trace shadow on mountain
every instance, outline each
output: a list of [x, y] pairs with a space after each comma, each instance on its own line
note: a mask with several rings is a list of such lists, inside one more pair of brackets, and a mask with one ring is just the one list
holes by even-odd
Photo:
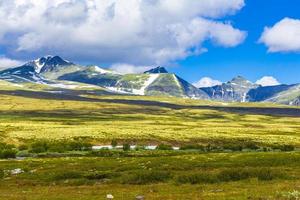
[[7, 95], [23, 97], [39, 99], [56, 100], [70, 100], [75, 101], [96, 102], [113, 103], [133, 105], [151, 106], [155, 106], [172, 109], [203, 109], [220, 111], [232, 113], [245, 114], [256, 114], [276, 116], [281, 116], [300, 117], [300, 109], [296, 108], [284, 108], [262, 107], [242, 107], [208, 106], [203, 105], [195, 106], [191, 106], [181, 105], [163, 102], [146, 100], [137, 100], [115, 99], [100, 99], [84, 97], [68, 94], [62, 94], [46, 92], [29, 91], [17, 90], [12, 91], [0, 90], [0, 95]]

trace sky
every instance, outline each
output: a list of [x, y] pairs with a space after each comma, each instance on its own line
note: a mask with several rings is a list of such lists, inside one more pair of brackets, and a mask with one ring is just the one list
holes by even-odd
[[27, 61], [46, 55], [57, 55], [77, 63], [87, 65], [94, 64], [124, 73], [131, 73], [140, 72], [159, 65], [164, 67], [198, 86], [209, 86], [225, 82], [238, 75], [243, 76], [251, 81], [264, 85], [300, 83], [300, 5], [299, 0], [166, 0], [48, 0], [0, 0], [0, 69], [19, 65]]
[[[254, 82], [264, 76], [273, 76], [281, 83], [291, 84], [300, 82], [300, 64], [299, 43], [297, 51], [288, 52], [284, 51], [280, 52], [268, 52], [268, 47], [264, 44], [258, 42], [265, 27], [271, 27], [286, 17], [294, 19], [300, 19], [300, 2], [297, 0], [273, 0], [271, 4], [269, 0], [247, 0], [243, 8], [235, 15], [226, 17], [226, 19], [231, 20], [236, 27], [248, 32], [246, 40], [241, 44], [234, 48], [221, 48], [208, 45], [209, 52], [201, 55], [188, 58], [179, 62], [179, 67], [171, 70], [186, 78], [195, 82], [202, 77], [210, 77], [223, 82], [228, 80], [237, 75], [241, 75]], [[300, 38], [300, 28], [298, 24], [297, 38]], [[282, 35], [283, 38], [288, 35]]]

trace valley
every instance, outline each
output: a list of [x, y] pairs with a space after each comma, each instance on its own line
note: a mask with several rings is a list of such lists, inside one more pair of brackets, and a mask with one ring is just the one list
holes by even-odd
[[94, 66], [83, 67], [57, 57], [45, 57], [15, 69], [10, 69], [0, 73], [0, 199], [10, 200], [19, 199], [104, 199], [112, 196], [116, 199], [136, 199], [140, 197], [149, 200], [167, 199], [171, 200], [184, 199], [291, 199], [299, 193], [299, 184], [300, 170], [299, 166], [300, 138], [300, 108], [298, 104], [298, 84], [264, 87], [254, 84], [239, 76], [228, 82], [211, 88], [198, 88], [174, 74], [168, 73], [165, 68], [159, 67], [141, 74], [131, 74], [123, 75]]
[[251, 141], [264, 144], [292, 144], [299, 145], [298, 133], [300, 133], [299, 108], [284, 106], [277, 106], [265, 104], [256, 104], [240, 105], [235, 103], [224, 105], [223, 103], [176, 98], [133, 96], [113, 96], [105, 94], [87, 94], [85, 90], [70, 94], [51, 93], [40, 91], [31, 91], [7, 90], [0, 91], [1, 99], [0, 111], [1, 115], [1, 126], [2, 134], [5, 140], [18, 142], [34, 139], [48, 139], [55, 140], [78, 137], [86, 137], [91, 139], [97, 144], [109, 143], [113, 139], [124, 141], [134, 141], [149, 144], [161, 142], [174, 143], [200, 143], [228, 141]]
[[300, 200], [300, 11], [299, 0], [278, 0], [274, 1], [250, 0], [0, 0], [0, 200]]
[[[0, 71], [0, 79], [16, 87], [23, 87], [29, 84], [50, 89], [56, 89], [60, 87], [62, 94], [65, 89], [73, 90], [77, 88], [87, 87], [91, 90], [104, 90], [109, 93], [114, 94], [149, 96], [177, 97], [204, 100], [209, 100], [227, 102], [265, 102], [298, 106], [300, 97], [300, 87], [297, 83], [290, 85], [262, 86], [251, 82], [242, 76], [238, 76], [227, 82], [215, 86], [203, 88], [199, 88], [173, 73], [169, 73], [164, 67], [156, 67], [143, 73], [131, 74], [121, 74], [117, 72], [94, 65], [86, 66], [82, 66], [63, 59], [58, 56], [47, 56], [28, 62], [21, 66]], [[67, 83], [71, 81], [71, 85]]]

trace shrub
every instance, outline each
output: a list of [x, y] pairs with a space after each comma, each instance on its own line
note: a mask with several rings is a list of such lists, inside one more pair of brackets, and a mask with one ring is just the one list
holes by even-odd
[[271, 148], [269, 147], [263, 147], [263, 151], [266, 152], [272, 151], [271, 150]]
[[111, 146], [114, 148], [118, 145], [117, 140], [112, 140], [111, 142]]
[[0, 143], [0, 158], [15, 158], [16, 156], [17, 151], [15, 150], [15, 146], [13, 145], [2, 143]]
[[295, 149], [295, 147], [291, 145], [284, 145], [280, 147], [280, 150], [283, 151], [294, 151]]
[[265, 181], [273, 180], [275, 178], [283, 176], [281, 175], [283, 174], [276, 173], [270, 169], [264, 168], [258, 168], [250, 169], [238, 168], [236, 169], [227, 169], [223, 170], [218, 173], [199, 173], [193, 174], [181, 175], [177, 177], [176, 181], [181, 184], [191, 184], [212, 183], [223, 182], [238, 181], [243, 180], [251, 178], [257, 178], [258, 180]]
[[114, 152], [107, 149], [100, 149], [102, 150], [94, 151], [90, 152], [90, 155], [93, 156], [106, 157], [110, 157], [114, 155], [113, 153]]
[[15, 150], [15, 146], [13, 145], [2, 143], [0, 143], [0, 158], [4, 159], [11, 158], [15, 158], [16, 156], [17, 151]]
[[32, 153], [30, 153], [26, 150], [22, 151], [17, 152], [16, 156], [19, 157], [32, 157], [33, 156]]
[[141, 145], [137, 145], [135, 148], [136, 151], [143, 150], [147, 149], [146, 148], [146, 147]]
[[277, 172], [270, 170], [272, 169], [264, 168], [257, 168], [253, 169], [228, 169], [221, 171], [218, 175], [218, 179], [221, 181], [227, 182], [230, 181], [236, 181], [251, 178], [256, 178], [259, 180], [267, 181], [272, 180], [275, 178], [282, 176], [284, 174], [276, 173]]
[[83, 140], [74, 140], [70, 141], [64, 140], [56, 141], [38, 140], [39, 141], [34, 141], [30, 146], [30, 152], [35, 153], [51, 152], [55, 152], [62, 153], [68, 151], [72, 151], [76, 150], [77, 151], [81, 151], [91, 149], [91, 144]]
[[245, 148], [255, 150], [259, 149], [260, 147], [254, 143], [250, 142], [249, 142], [245, 144]]
[[113, 175], [111, 173], [103, 172], [90, 172], [92, 173], [88, 173], [84, 175], [85, 178], [91, 180], [99, 180], [111, 178]]
[[14, 149], [15, 147], [15, 146], [11, 144], [1, 143], [0, 144], [0, 150], [7, 149]]
[[191, 144], [187, 145], [185, 145], [180, 147], [180, 150], [199, 150], [204, 151], [205, 150], [205, 146], [200, 145], [196, 144], [195, 145]]
[[124, 144], [123, 145], [123, 150], [125, 151], [129, 151], [130, 149], [130, 144], [126, 143]]
[[0, 158], [6, 159], [9, 158], [16, 158], [17, 151], [13, 149], [3, 149], [5, 150], [0, 150]]
[[51, 152], [55, 152], [62, 153], [67, 151], [70, 150], [70, 149], [67, 143], [65, 144], [62, 142], [50, 142], [48, 143], [48, 147], [47, 151]]
[[237, 151], [242, 151], [243, 150], [243, 146], [242, 146], [238, 144], [227, 144], [223, 145], [223, 148], [228, 150]]
[[125, 154], [125, 152], [114, 150], [104, 149], [102, 149], [100, 150], [88, 152], [90, 153], [88, 155], [92, 156], [105, 157], [117, 157], [124, 156]]
[[196, 174], [182, 175], [177, 177], [176, 182], [183, 184], [192, 184], [209, 183], [214, 183], [218, 182], [217, 176], [215, 174], [207, 173], [200, 173]]
[[49, 147], [48, 143], [46, 141], [40, 140], [41, 141], [36, 141], [32, 143], [31, 142], [30, 148], [30, 152], [34, 153], [38, 153], [47, 152]]
[[18, 148], [19, 151], [29, 150], [27, 149], [29, 148], [28, 145], [24, 144], [21, 144]]
[[276, 150], [285, 151], [294, 151], [295, 149], [296, 148], [292, 145], [280, 145], [276, 144], [278, 145], [274, 144], [276, 145], [272, 145], [272, 149]]
[[161, 144], [157, 146], [156, 149], [159, 150], [173, 150], [172, 146], [170, 145], [165, 144]]
[[279, 174], [274, 172], [275, 171], [271, 171], [270, 169], [261, 168], [261, 169], [256, 170], [256, 176], [258, 179], [259, 180], [267, 181], [272, 180], [277, 177], [279, 176]]
[[62, 171], [57, 173], [53, 176], [54, 181], [55, 180], [59, 180], [74, 179], [78, 179], [83, 177], [82, 173], [81, 172], [71, 171]]
[[251, 175], [248, 170], [240, 169], [226, 169], [222, 171], [218, 174], [218, 179], [223, 182], [236, 181], [250, 178], [251, 176]]
[[122, 183], [125, 184], [147, 184], [154, 183], [163, 182], [171, 178], [171, 176], [169, 172], [161, 171], [142, 171], [134, 174], [129, 175], [124, 178], [123, 177]]
[[91, 143], [88, 142], [83, 140], [76, 140], [66, 143], [68, 147], [68, 150], [72, 151], [73, 150], [81, 151], [86, 150], [92, 149], [90, 148], [92, 147]]
[[0, 170], [0, 179], [3, 179], [5, 175], [3, 170], [1, 168]]
[[205, 148], [206, 151], [209, 152], [213, 150], [213, 146], [212, 148], [211, 144], [208, 144]]

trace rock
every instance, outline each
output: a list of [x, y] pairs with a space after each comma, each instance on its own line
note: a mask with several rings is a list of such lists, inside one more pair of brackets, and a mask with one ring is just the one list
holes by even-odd
[[136, 195], [136, 200], [144, 200], [144, 196], [140, 195], [138, 195], [137, 197]]
[[108, 199], [114, 199], [114, 196], [111, 194], [107, 194], [106, 197]]
[[11, 175], [15, 175], [20, 174], [24, 172], [22, 169], [18, 168], [17, 168], [15, 169], [14, 169], [10, 171]]

